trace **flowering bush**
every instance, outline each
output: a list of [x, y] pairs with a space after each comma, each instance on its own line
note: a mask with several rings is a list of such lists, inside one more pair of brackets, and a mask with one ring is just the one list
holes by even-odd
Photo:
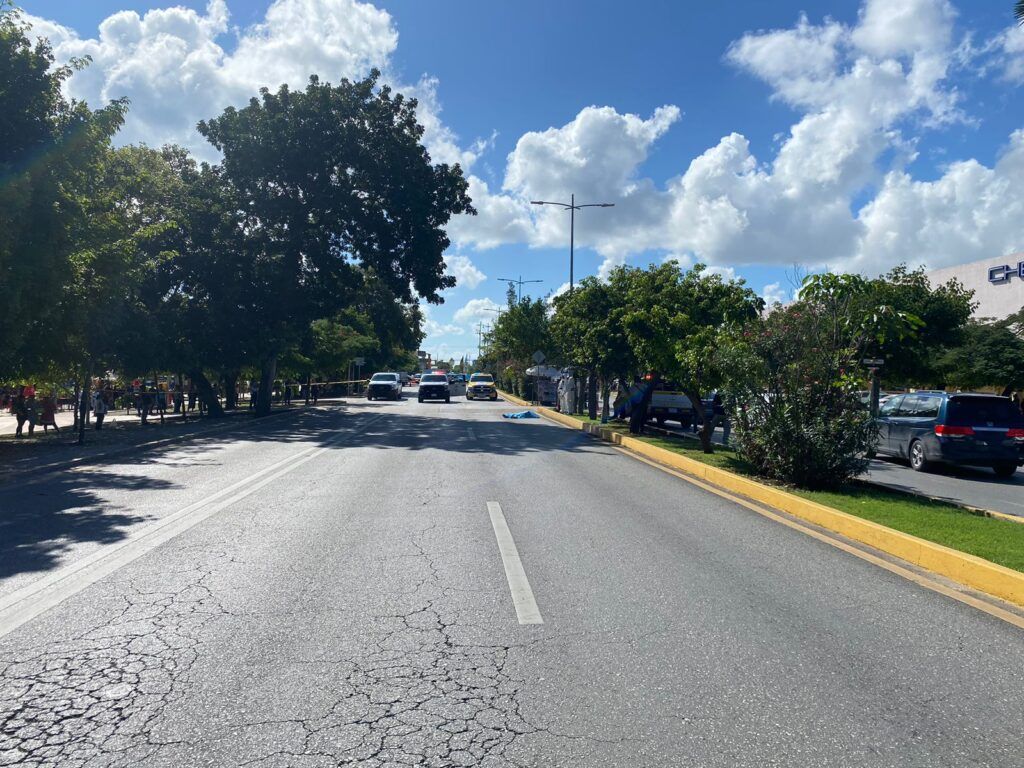
[[785, 309], [780, 307], [722, 348], [735, 422], [734, 433], [738, 452], [761, 475], [800, 487], [814, 489], [837, 487], [866, 469], [865, 452], [874, 440], [874, 427], [869, 414], [854, 394], [861, 383], [849, 374], [857, 346], [832, 312], [825, 306], [802, 302]]

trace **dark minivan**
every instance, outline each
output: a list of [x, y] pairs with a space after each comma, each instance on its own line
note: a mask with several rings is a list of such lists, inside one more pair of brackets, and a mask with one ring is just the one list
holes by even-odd
[[878, 436], [875, 452], [908, 459], [913, 470], [924, 471], [936, 463], [991, 467], [999, 477], [1010, 477], [1024, 461], [1024, 420], [1009, 398], [982, 394], [953, 394], [942, 392], [919, 392], [891, 397], [881, 406], [877, 420]]

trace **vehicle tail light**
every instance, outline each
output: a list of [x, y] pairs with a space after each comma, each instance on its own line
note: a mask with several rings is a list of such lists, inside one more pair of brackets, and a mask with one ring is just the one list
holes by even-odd
[[1020, 428], [1012, 428], [1007, 431], [1006, 437], [1020, 440], [1024, 438], [1024, 429]]
[[965, 436], [974, 435], [975, 433], [973, 428], [969, 426], [959, 426], [941, 425], [935, 425], [934, 430], [935, 434], [941, 436]]

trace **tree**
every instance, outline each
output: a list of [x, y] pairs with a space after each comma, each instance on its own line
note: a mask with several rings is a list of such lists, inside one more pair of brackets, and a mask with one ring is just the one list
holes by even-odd
[[863, 351], [866, 357], [885, 359], [882, 375], [886, 381], [899, 385], [935, 385], [941, 382], [942, 372], [939, 362], [945, 349], [957, 344], [974, 308], [973, 293], [954, 280], [932, 288], [923, 268], [911, 271], [903, 264], [877, 279], [863, 281], [855, 300], [860, 314], [865, 317], [897, 314], [907, 319], [913, 319], [914, 330], [913, 334], [887, 334], [882, 342], [870, 335]]
[[946, 352], [940, 363], [950, 384], [966, 389], [976, 389], [989, 386], [997, 386], [1003, 395], [1009, 395], [1015, 390], [1024, 389], [1024, 339], [1014, 331], [1015, 325], [1012, 320], [991, 323], [973, 322], [967, 325], [962, 335], [962, 343]]
[[1016, 20], [1019, 24], [1024, 25], [1024, 0], [1017, 0], [1014, 9], [1014, 15]]
[[701, 405], [702, 397], [721, 386], [724, 376], [717, 354], [721, 335], [732, 327], [754, 320], [764, 308], [763, 300], [740, 280], [724, 280], [720, 274], [706, 274], [704, 265], [699, 264], [684, 273], [675, 261], [645, 269], [621, 267], [614, 270], [609, 281], [615, 291], [624, 295], [625, 307], [622, 321], [626, 336], [641, 368], [651, 373], [651, 382], [639, 407], [634, 409], [630, 430], [638, 433], [642, 428], [653, 387], [662, 376], [673, 380], [693, 403], [701, 423], [700, 439], [704, 452], [712, 453], [712, 424]]
[[454, 213], [474, 213], [467, 192], [467, 184], [458, 165], [433, 164], [421, 142], [424, 128], [416, 122], [416, 102], [378, 86], [378, 71], [366, 79], [332, 86], [313, 76], [304, 92], [293, 92], [283, 85], [275, 94], [264, 88], [243, 110], [229, 108], [219, 117], [199, 124], [199, 130], [223, 155], [222, 172], [236, 192], [254, 288], [252, 323], [259, 340], [263, 384], [257, 413], [268, 413], [278, 357], [299, 339], [315, 319], [329, 317], [348, 305], [360, 284], [358, 265], [371, 270], [397, 300], [412, 303], [414, 290], [431, 302], [440, 302], [439, 291], [455, 284], [445, 273], [442, 255], [450, 243], [443, 228]]
[[74, 319], [64, 293], [69, 287], [80, 294], [85, 290], [80, 281], [94, 268], [96, 234], [90, 204], [99, 198], [96, 187], [103, 175], [103, 163], [111, 138], [121, 125], [126, 104], [119, 100], [97, 111], [62, 96], [61, 85], [86, 62], [79, 59], [66, 66], [55, 66], [51, 46], [44, 40], [31, 42], [19, 12], [5, 0], [0, 0], [0, 141], [0, 279], [0, 370], [25, 375], [54, 366], [67, 369], [69, 348], [62, 343], [66, 323]]
[[736, 407], [736, 441], [741, 455], [762, 475], [806, 488], [836, 487], [863, 471], [874, 434], [873, 419], [855, 393], [863, 384], [864, 370], [859, 363], [867, 349], [877, 349], [910, 339], [921, 322], [914, 316], [870, 301], [871, 285], [860, 276], [825, 273], [805, 279], [798, 301], [721, 336], [719, 360]]
[[540, 350], [550, 359], [555, 359], [556, 353], [549, 326], [548, 307], [542, 299], [534, 300], [528, 297], [517, 299], [514, 289], [510, 285], [507, 296], [507, 308], [499, 316], [485, 338], [487, 346], [487, 357], [494, 360], [502, 384], [518, 394], [524, 394], [525, 371], [532, 364], [531, 355]]
[[[636, 369], [636, 362], [622, 323], [624, 297], [615, 291], [610, 283], [603, 282], [594, 277], [588, 277], [578, 283], [573, 291], [558, 295], [554, 301], [555, 312], [551, 319], [550, 330], [554, 343], [561, 351], [567, 362], [572, 365], [595, 373], [601, 379], [603, 418], [608, 418], [610, 383], [614, 377], [627, 382]], [[596, 399], [590, 397], [590, 417], [596, 417]]]

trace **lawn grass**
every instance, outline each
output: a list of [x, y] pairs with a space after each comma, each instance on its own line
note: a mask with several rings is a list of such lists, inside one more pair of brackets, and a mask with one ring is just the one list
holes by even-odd
[[[855, 482], [835, 491], [809, 491], [793, 488], [784, 489], [796, 495], [882, 525], [1024, 572], [1024, 524], [979, 515], [954, 504], [932, 500], [861, 483]], [[713, 454], [704, 454], [695, 442], [687, 439], [645, 435], [638, 439], [692, 459], [773, 485], [780, 485], [755, 476], [753, 469], [730, 449], [716, 446]], [[628, 427], [622, 422], [602, 425], [618, 433], [628, 434]], [[584, 417], [577, 417], [586, 422], [599, 424]]]

